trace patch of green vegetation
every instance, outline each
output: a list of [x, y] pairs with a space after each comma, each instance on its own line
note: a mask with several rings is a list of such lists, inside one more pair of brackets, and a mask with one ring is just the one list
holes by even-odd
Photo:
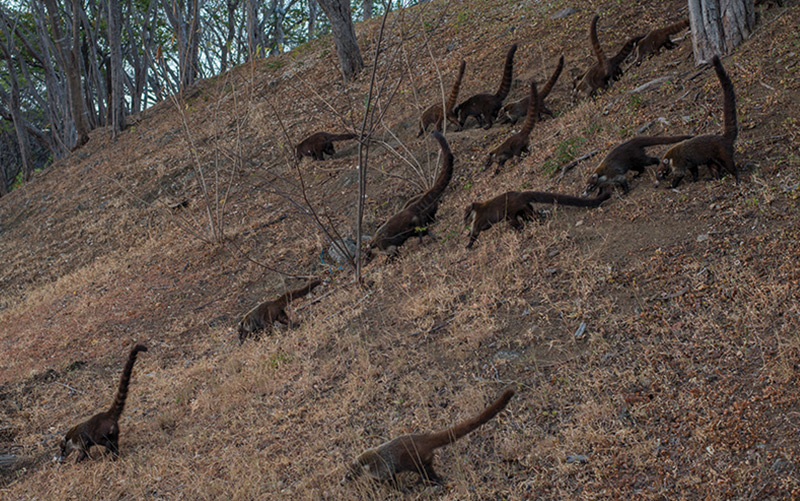
[[553, 176], [560, 166], [573, 160], [577, 155], [578, 150], [586, 141], [586, 137], [574, 137], [563, 141], [557, 146], [555, 154], [545, 161], [542, 167], [545, 174], [549, 176]]
[[472, 189], [473, 186], [472, 181], [468, 180], [464, 183], [464, 189], [468, 191]]
[[267, 363], [270, 368], [274, 369], [278, 369], [281, 365], [292, 362], [291, 356], [282, 352], [278, 352], [270, 357]]
[[274, 59], [276, 60], [268, 60], [266, 64], [267, 68], [274, 70], [278, 70], [279, 69], [284, 65], [283, 61], [279, 59]]

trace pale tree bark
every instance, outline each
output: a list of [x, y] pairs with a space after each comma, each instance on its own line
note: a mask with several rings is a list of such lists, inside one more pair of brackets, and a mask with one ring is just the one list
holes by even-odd
[[364, 66], [356, 38], [349, 4], [349, 0], [317, 0], [320, 6], [328, 18], [330, 22], [334, 40], [336, 46], [341, 68], [345, 81], [351, 81]]
[[248, 61], [257, 56], [265, 47], [265, 40], [263, 31], [263, 22], [259, 20], [260, 14], [259, 4], [261, 3], [256, 0], [246, 0], [245, 9], [247, 32]]
[[228, 61], [231, 47], [234, 41], [236, 25], [235, 20], [235, 12], [239, 4], [239, 0], [226, 0], [227, 16], [227, 32], [225, 42], [222, 48], [221, 57], [221, 66], [220, 73], [224, 73], [228, 68]]
[[4, 99], [11, 114], [12, 120], [16, 134], [22, 164], [23, 180], [28, 181], [32, 173], [33, 167], [30, 155], [30, 149], [27, 134], [24, 128], [21, 110], [21, 103], [17, 73], [13, 63], [14, 59], [18, 59], [19, 55], [14, 44], [14, 35], [10, 26], [7, 25], [4, 20], [0, 20], [0, 26], [5, 39], [5, 43], [0, 43], [0, 52], [6, 61], [11, 90], [11, 95]]
[[201, 0], [163, 0], [166, 15], [175, 35], [178, 46], [179, 74], [179, 90], [182, 91], [193, 84], [199, 72], [199, 51]]
[[308, 0], [308, 41], [314, 38], [316, 34], [316, 26], [318, 11], [318, 5], [316, 0]]
[[125, 128], [125, 114], [123, 90], [123, 74], [121, 40], [121, 11], [119, 0], [106, 0], [108, 8], [108, 29], [110, 56], [110, 101], [108, 105], [111, 117], [112, 135], [115, 137], [121, 130]]
[[279, 54], [283, 51], [285, 36], [283, 28], [283, 23], [285, 14], [283, 0], [271, 0], [271, 5], [269, 15], [268, 17], [273, 20], [272, 35], [270, 42], [270, 55]]
[[372, 10], [373, 4], [372, 0], [362, 0], [362, 20], [369, 20], [372, 16]]
[[701, 64], [710, 61], [713, 56], [727, 54], [749, 37], [753, 30], [755, 23], [755, 13], [753, 0], [688, 0], [689, 12], [691, 25], [695, 62]]

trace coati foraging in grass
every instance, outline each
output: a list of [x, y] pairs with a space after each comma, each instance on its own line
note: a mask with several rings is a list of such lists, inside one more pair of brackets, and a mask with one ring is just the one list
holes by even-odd
[[673, 177], [672, 188], [676, 188], [689, 171], [692, 175], [694, 180], [698, 180], [698, 165], [708, 165], [714, 175], [719, 178], [723, 173], [718, 169], [723, 168], [735, 177], [738, 184], [739, 176], [734, 160], [734, 144], [738, 134], [735, 94], [733, 84], [724, 69], [718, 56], [714, 56], [712, 62], [723, 91], [724, 130], [723, 135], [709, 134], [692, 137], [673, 146], [665, 153], [657, 171], [657, 185], [672, 172]]
[[625, 193], [629, 193], [629, 186], [626, 174], [629, 170], [635, 170], [637, 176], [643, 173], [647, 165], [658, 165], [660, 161], [655, 157], [649, 157], [644, 149], [650, 146], [676, 143], [687, 139], [692, 136], [637, 136], [614, 147], [605, 157], [590, 176], [582, 196], [586, 197], [595, 190], [610, 191], [610, 187], [615, 184], [620, 185]]
[[119, 418], [124, 408], [133, 367], [138, 353], [147, 350], [145, 346], [138, 344], [133, 347], [124, 367], [115, 399], [110, 408], [106, 411], [99, 413], [70, 429], [60, 443], [60, 454], [56, 460], [63, 461], [74, 450], [80, 451], [75, 462], [80, 462], [87, 458], [89, 449], [94, 445], [102, 445], [106, 450], [111, 452], [113, 460], [119, 456]]
[[636, 45], [644, 36], [630, 38], [612, 58], [606, 58], [599, 43], [597, 35], [596, 26], [599, 16], [595, 15], [590, 25], [590, 43], [598, 61], [573, 82], [573, 100], [582, 92], [592, 98], [598, 91], [608, 88], [612, 80], [618, 80], [622, 75], [621, 65]]
[[394, 215], [379, 228], [367, 246], [367, 256], [371, 258], [373, 251], [385, 254], [391, 258], [397, 254], [397, 249], [410, 237], [418, 235], [421, 243], [423, 235], [429, 234], [426, 226], [434, 220], [438, 207], [439, 199], [450, 181], [453, 171], [453, 156], [446, 140], [438, 131], [433, 131], [433, 136], [439, 143], [443, 156], [443, 165], [432, 187], [425, 193], [415, 196], [406, 204], [402, 210]]
[[488, 130], [492, 125], [498, 114], [502, 106], [504, 100], [509, 93], [512, 79], [514, 55], [517, 49], [517, 44], [513, 44], [507, 52], [502, 80], [500, 86], [495, 94], [478, 94], [471, 97], [457, 106], [453, 112], [458, 116], [459, 125], [463, 128], [469, 116], [475, 116], [478, 121], [478, 124]]
[[465, 224], [470, 224], [468, 249], [472, 247], [479, 234], [502, 220], [507, 220], [513, 229], [520, 231], [523, 227], [523, 222], [533, 219], [536, 214], [532, 203], [555, 203], [563, 205], [586, 207], [596, 207], [610, 197], [610, 191], [603, 193], [596, 198], [588, 199], [553, 193], [530, 191], [521, 192], [515, 191], [509, 191], [483, 203], [477, 202], [471, 204], [465, 209], [464, 220]]
[[342, 483], [362, 475], [366, 475], [373, 481], [396, 481], [396, 475], [405, 471], [418, 473], [424, 480], [438, 483], [442, 480], [432, 467], [433, 455], [436, 449], [453, 443], [460, 438], [473, 431], [490, 420], [504, 408], [514, 394], [514, 390], [507, 390], [494, 402], [479, 414], [440, 432], [403, 435], [364, 452], [350, 465]]
[[529, 135], [538, 119], [541, 101], [538, 96], [535, 82], [531, 80], [529, 100], [535, 105], [529, 108], [526, 119], [521, 130], [517, 133], [510, 136], [498, 147], [490, 152], [484, 167], [484, 170], [496, 162], [497, 166], [493, 174], [496, 175], [507, 160], [516, 156], [521, 156], [522, 153], [530, 153], [528, 146], [530, 142]]
[[443, 108], [441, 103], [433, 104], [423, 112], [420, 121], [420, 130], [417, 137], [421, 137], [430, 125], [434, 124], [436, 130], [441, 132], [443, 127], [443, 122], [445, 117], [456, 126], [459, 126], [458, 118], [453, 111], [459, 92], [465, 69], [465, 61], [461, 61], [458, 76], [454, 83], [445, 105], [446, 111], [443, 113]]
[[289, 292], [272, 301], [266, 301], [260, 304], [248, 312], [238, 324], [238, 334], [240, 343], [243, 343], [246, 338], [256, 334], [262, 330], [271, 330], [273, 323], [276, 321], [291, 327], [291, 322], [284, 310], [290, 302], [304, 296], [312, 291], [316, 287], [322, 283], [318, 279], [310, 282], [302, 288]]
[[670, 39], [670, 36], [678, 33], [690, 25], [688, 18], [663, 28], [654, 30], [647, 34], [636, 46], [636, 55], [635, 64], [640, 64], [647, 58], [660, 52], [662, 48], [669, 50], [673, 49], [678, 46]]
[[[501, 119], [501, 123], [509, 123], [516, 124], [519, 119], [527, 115], [530, 102], [530, 95], [519, 100], [505, 105], [500, 113]], [[563, 69], [564, 59], [562, 54], [555, 70], [550, 78], [538, 94], [539, 105], [540, 109], [537, 115], [537, 120], [541, 120], [541, 116], [543, 113], [553, 117], [553, 113], [546, 105], [544, 101], [551, 91], [558, 79]]]
[[318, 132], [309, 136], [296, 145], [296, 155], [298, 160], [305, 156], [309, 156], [316, 160], [324, 160], [324, 154], [333, 155], [336, 153], [333, 145], [333, 141], [341, 141], [355, 138], [358, 136], [349, 133], [343, 134], [332, 134], [325, 132]]

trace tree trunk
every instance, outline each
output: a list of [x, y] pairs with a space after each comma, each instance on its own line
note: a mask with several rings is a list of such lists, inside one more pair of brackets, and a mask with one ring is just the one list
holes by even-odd
[[264, 51], [264, 39], [263, 35], [262, 24], [259, 20], [259, 2], [256, 0], [246, 0], [246, 4], [245, 8], [246, 12], [247, 40], [248, 54], [248, 61], [258, 56], [260, 51]]
[[338, 56], [345, 81], [350, 82], [364, 66], [356, 38], [348, 0], [317, 0], [320, 6], [330, 21]]
[[106, 0], [108, 7], [108, 29], [110, 56], [110, 102], [108, 103], [111, 119], [112, 135], [115, 137], [121, 130], [125, 128], [125, 115], [123, 89], [123, 75], [121, 41], [121, 11], [119, 0]]
[[749, 37], [755, 25], [755, 13], [753, 0], [689, 0], [689, 11], [695, 60], [698, 65], [710, 61], [713, 56], [727, 54]]
[[362, 0], [362, 20], [369, 20], [372, 16], [372, 10], [373, 4], [372, 0]]
[[0, 43], [0, 51], [6, 60], [11, 90], [11, 94], [8, 100], [7, 105], [10, 111], [17, 138], [20, 155], [22, 163], [23, 180], [28, 181], [32, 173], [33, 167], [30, 156], [30, 149], [27, 135], [24, 128], [21, 110], [19, 86], [17, 78], [17, 74], [12, 61], [20, 57], [13, 45], [14, 36], [10, 27], [4, 21], [0, 25], [6, 42], [5, 44]]
[[308, 0], [308, 39], [309, 41], [315, 37], [316, 25], [318, 9], [318, 5], [316, 0]]

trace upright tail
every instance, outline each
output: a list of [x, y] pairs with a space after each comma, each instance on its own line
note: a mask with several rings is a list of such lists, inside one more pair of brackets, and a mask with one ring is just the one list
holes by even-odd
[[718, 56], [715, 55], [712, 59], [712, 63], [714, 67], [723, 91], [724, 134], [722, 134], [733, 142], [737, 138], [738, 132], [736, 107], [734, 87], [721, 62]]
[[445, 116], [453, 116], [453, 108], [456, 103], [460, 89], [460, 87], [465, 70], [466, 63], [462, 59], [460, 66], [458, 76], [454, 83], [449, 96], [446, 102]]
[[288, 304], [289, 302], [302, 297], [306, 295], [312, 291], [316, 287], [322, 283], [320, 279], [316, 279], [311, 281], [303, 287], [299, 289], [292, 291], [288, 292], [278, 299], [284, 303], [282, 304]]
[[538, 119], [541, 107], [541, 102], [535, 82], [532, 80], [530, 84], [530, 102], [526, 119], [519, 134], [525, 137], [529, 135]]
[[115, 399], [108, 411], [109, 414], [115, 421], [118, 420], [124, 408], [133, 367], [138, 353], [142, 351], [148, 351], [146, 346], [138, 344], [133, 347], [130, 353], [127, 361], [124, 367]]
[[[644, 37], [644, 35], [639, 35], [632, 38], [628, 39], [624, 45], [620, 49], [609, 61], [610, 65], [617, 68], [621, 65], [636, 46]], [[622, 70], [618, 70], [620, 75]]]
[[683, 141], [694, 137], [690, 135], [681, 135], [679, 136], [637, 136], [628, 141], [629, 144], [633, 144], [639, 147], [644, 147], [667, 144], [671, 144]]
[[611, 192], [609, 191], [594, 198], [584, 198], [554, 193], [531, 191], [522, 192], [523, 199], [528, 203], [557, 203], [563, 205], [583, 207], [597, 207], [611, 196]]
[[678, 33], [690, 25], [689, 17], [685, 19], [680, 21], [666, 27], [662, 30], [668, 35], [672, 35]]
[[514, 55], [517, 49], [517, 44], [515, 43], [509, 49], [506, 57], [502, 81], [498, 90], [494, 95], [501, 101], [506, 98], [510, 90], [513, 71], [513, 61]]
[[546, 83], [541, 90], [539, 94], [539, 99], [544, 100], [548, 96], [558, 79], [563, 69], [564, 61], [564, 57], [565, 56], [561, 55], [557, 66], [550, 78]]
[[605, 67], [607, 62], [605, 56], [599, 43], [596, 26], [599, 19], [599, 15], [595, 15], [591, 21], [589, 33], [590, 41], [593, 50], [597, 58], [598, 63], [601, 67]]
[[450, 148], [446, 140], [442, 134], [437, 131], [433, 131], [434, 138], [438, 141], [443, 155], [443, 163], [440, 171], [434, 184], [428, 192], [423, 196], [435, 201], [442, 194], [452, 178], [454, 159]]
[[433, 433], [429, 435], [431, 445], [433, 449], [453, 443], [460, 438], [473, 431], [490, 420], [498, 413], [505, 408], [511, 398], [514, 394], [514, 390], [506, 390], [501, 397], [487, 407], [484, 411], [477, 415], [440, 432]]

